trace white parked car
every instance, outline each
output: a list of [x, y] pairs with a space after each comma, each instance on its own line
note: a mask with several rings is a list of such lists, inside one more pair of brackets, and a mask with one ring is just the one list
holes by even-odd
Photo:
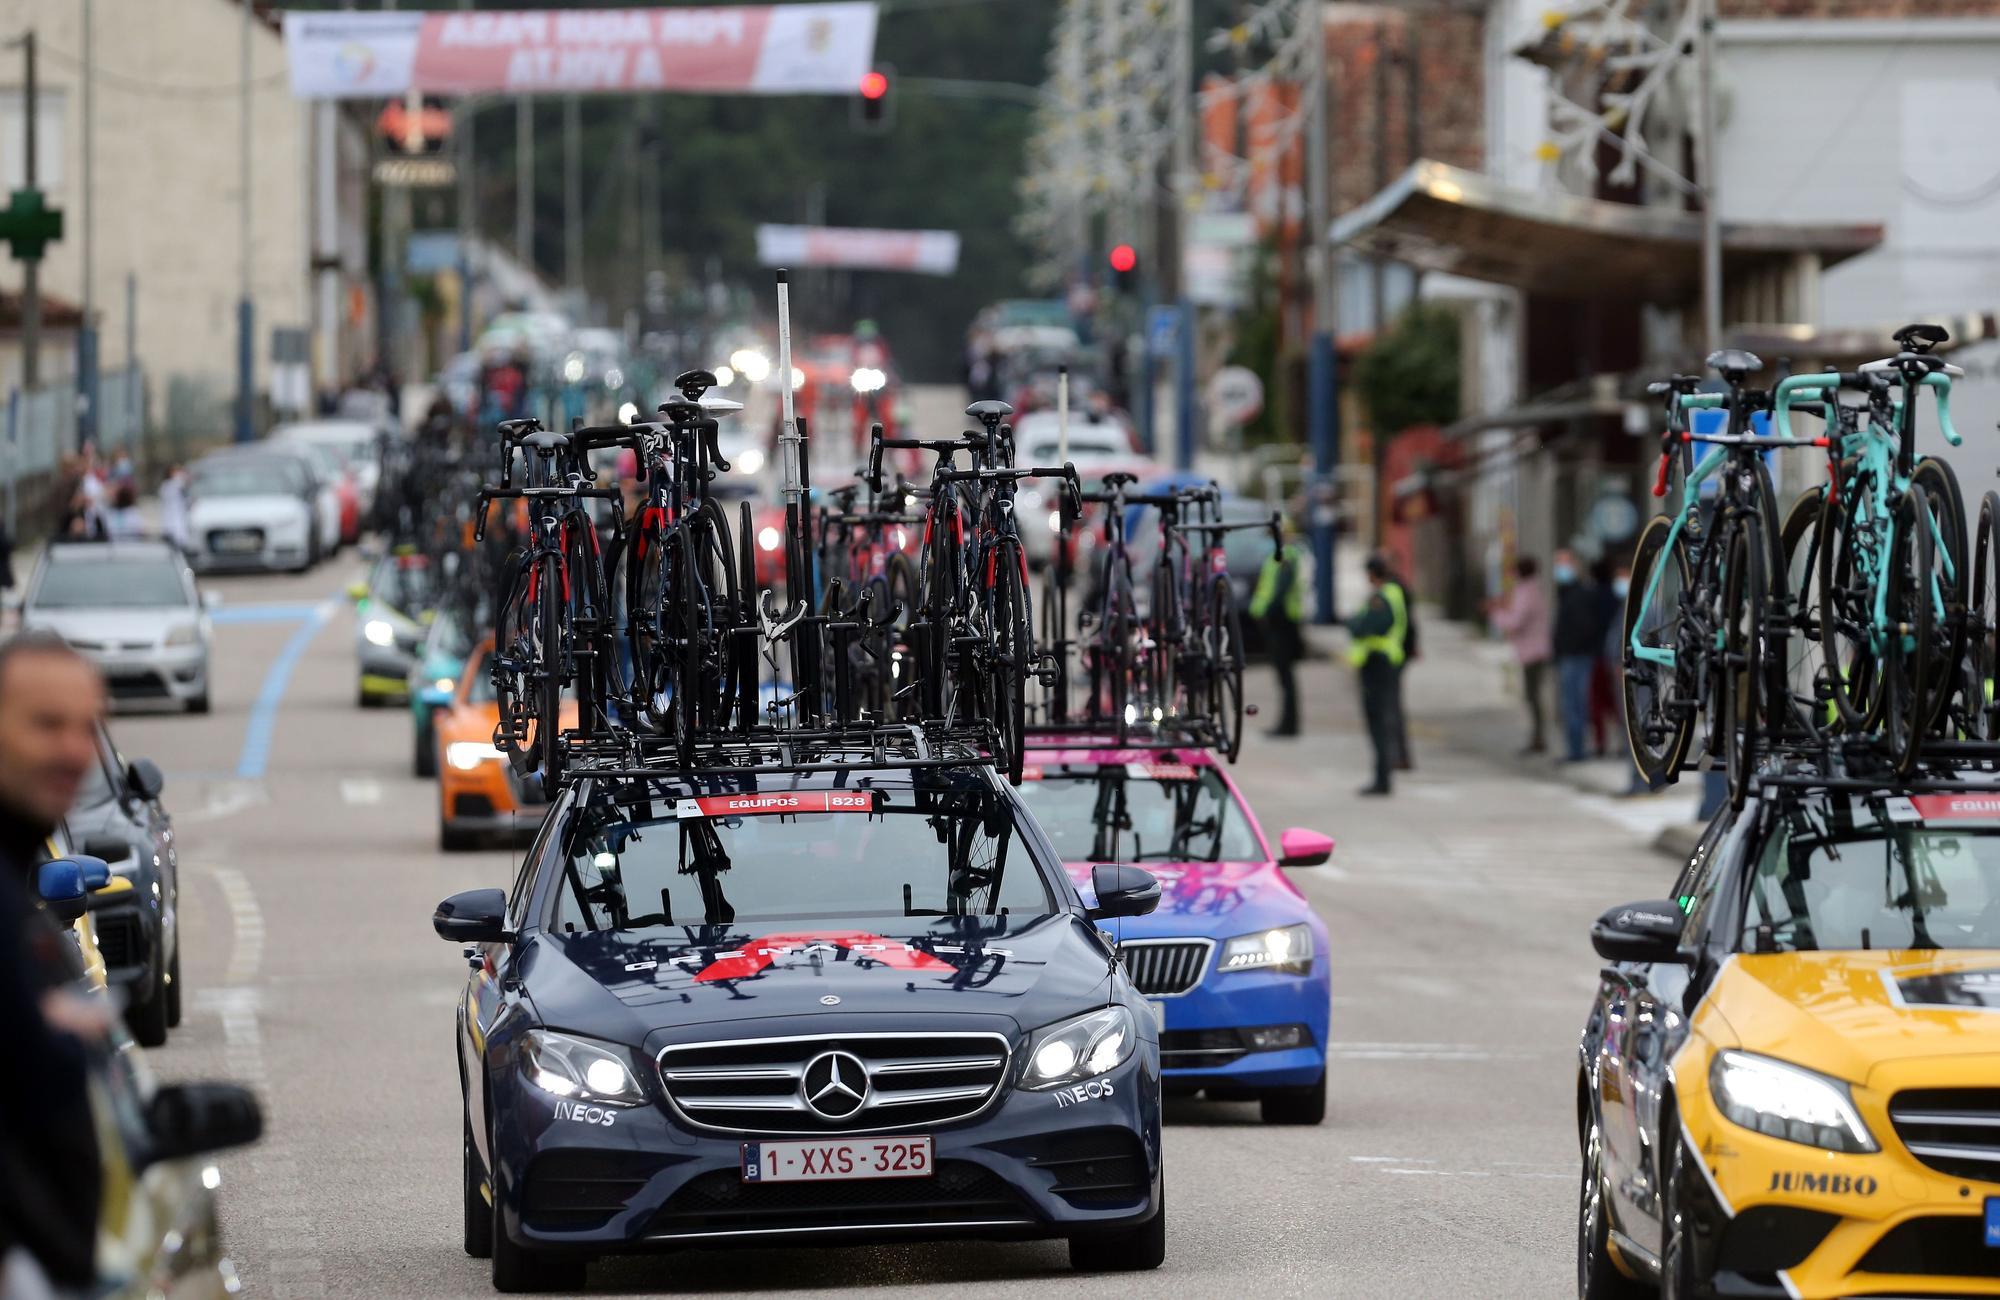
[[[1094, 422], [1072, 410], [1069, 422], [1066, 458], [1076, 466], [1084, 492], [1099, 491], [1103, 474], [1114, 470], [1139, 474], [1142, 479], [1154, 476], [1158, 468], [1134, 451], [1130, 432], [1119, 420], [1107, 419]], [[1022, 483], [1016, 499], [1016, 518], [1029, 562], [1038, 569], [1052, 558], [1057, 529], [1058, 490], [1051, 480], [1028, 480]], [[1062, 464], [1065, 458], [1057, 414], [1052, 411], [1035, 411], [1022, 416], [1014, 425], [1015, 463], [1020, 466], [1052, 467]], [[1078, 544], [1090, 549], [1097, 539], [1093, 524], [1102, 517], [1095, 507], [1085, 512], [1086, 526], [1078, 531]]]
[[[255, 449], [217, 451], [190, 466], [189, 546], [191, 562], [198, 571], [280, 569], [303, 573], [325, 554], [328, 517], [322, 506], [323, 493], [309, 463], [298, 455]], [[335, 536], [338, 530], [338, 505], [333, 501], [330, 523]]]
[[98, 666], [114, 699], [177, 702], [196, 714], [209, 711], [210, 618], [187, 562], [170, 542], [133, 540], [112, 542], [55, 542], [46, 548], [27, 584], [21, 607], [21, 628], [55, 631]]
[[307, 443], [331, 448], [338, 456], [341, 465], [352, 474], [358, 495], [361, 513], [366, 516], [372, 507], [380, 482], [382, 466], [379, 440], [383, 432], [378, 424], [365, 420], [326, 419], [280, 425], [272, 430], [268, 440], [275, 443]]

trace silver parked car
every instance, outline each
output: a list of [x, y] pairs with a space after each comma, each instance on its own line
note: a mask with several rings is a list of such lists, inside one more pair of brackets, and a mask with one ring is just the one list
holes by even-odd
[[153, 700], [179, 703], [195, 714], [209, 711], [211, 625], [208, 606], [183, 555], [169, 542], [133, 540], [110, 542], [56, 542], [47, 547], [28, 582], [21, 605], [21, 628], [53, 630], [99, 666], [114, 700]]

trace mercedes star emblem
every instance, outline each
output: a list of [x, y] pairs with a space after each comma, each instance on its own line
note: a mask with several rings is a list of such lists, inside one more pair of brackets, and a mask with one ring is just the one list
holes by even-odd
[[822, 996], [819, 1000], [821, 1005], [826, 1006], [834, 1006], [840, 1004], [841, 1000], [838, 996], [829, 994]]
[[821, 1053], [808, 1062], [801, 1077], [800, 1092], [808, 1107], [823, 1119], [838, 1120], [850, 1117], [862, 1107], [869, 1084], [867, 1069], [858, 1057], [846, 1052], [835, 1050]]

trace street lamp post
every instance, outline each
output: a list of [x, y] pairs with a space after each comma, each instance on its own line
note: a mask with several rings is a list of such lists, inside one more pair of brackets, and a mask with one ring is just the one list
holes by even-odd
[[252, 4], [241, 5], [240, 46], [240, 174], [241, 196], [240, 231], [240, 297], [238, 306], [237, 391], [234, 437], [241, 444], [254, 439], [254, 308], [252, 292], [252, 171], [251, 160], [252, 132]]
[[1308, 43], [1309, 62], [1308, 179], [1314, 310], [1308, 360], [1308, 433], [1314, 463], [1305, 498], [1314, 560], [1315, 622], [1328, 625], [1336, 620], [1334, 484], [1339, 462], [1339, 419], [1334, 331], [1336, 325], [1335, 256], [1330, 237], [1331, 203], [1328, 150], [1329, 138], [1324, 21], [1320, 0], [1300, 0], [1302, 14], [1312, 30]]

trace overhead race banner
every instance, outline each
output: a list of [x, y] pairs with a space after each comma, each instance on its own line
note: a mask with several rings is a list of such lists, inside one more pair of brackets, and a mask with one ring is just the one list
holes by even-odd
[[943, 276], [955, 273], [960, 242], [957, 232], [933, 230], [897, 230], [760, 224], [757, 229], [758, 260], [765, 266], [816, 267], [902, 271]]
[[302, 98], [391, 97], [415, 90], [429, 94], [615, 92], [692, 92], [737, 94], [854, 93], [871, 66], [878, 11], [873, 0], [702, 8], [594, 9], [535, 11], [286, 12], [284, 32], [293, 95]]

